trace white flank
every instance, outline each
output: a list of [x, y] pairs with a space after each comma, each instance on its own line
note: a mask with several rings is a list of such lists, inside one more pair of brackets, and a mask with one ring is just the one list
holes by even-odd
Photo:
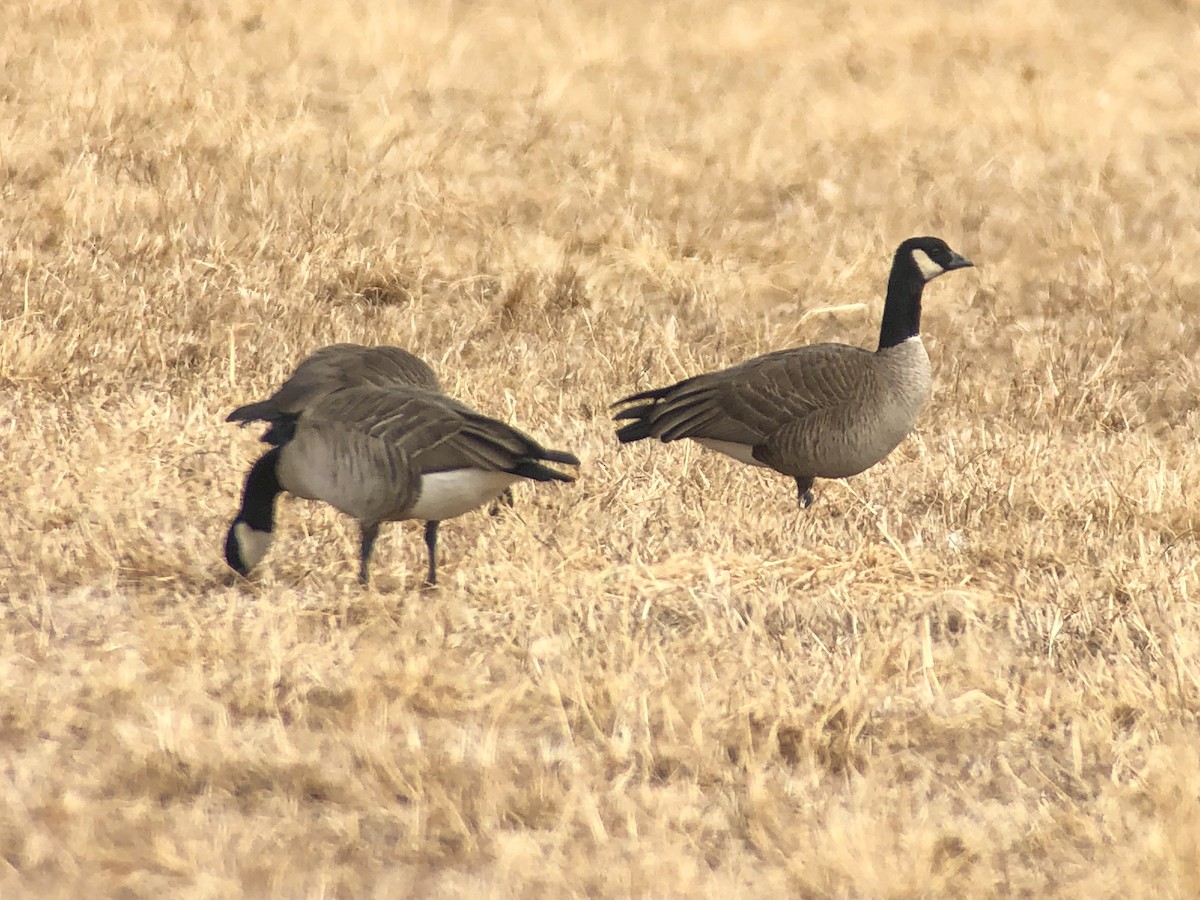
[[458, 469], [422, 475], [418, 501], [408, 513], [408, 517], [429, 521], [434, 520], [438, 521], [453, 518], [495, 499], [504, 489], [517, 480], [518, 476], [503, 472], [488, 471], [477, 469]]
[[914, 249], [912, 252], [912, 257], [926, 282], [932, 280], [945, 272], [944, 268], [933, 260], [926, 252], [920, 249]]
[[254, 529], [244, 522], [238, 522], [234, 527], [234, 537], [243, 563], [247, 572], [253, 569], [261, 560], [266, 553], [272, 541], [273, 533]]
[[754, 448], [750, 445], [727, 441], [703, 438], [696, 438], [697, 443], [731, 457], [743, 463], [761, 467], [765, 467], [764, 463], [754, 458], [752, 454]]

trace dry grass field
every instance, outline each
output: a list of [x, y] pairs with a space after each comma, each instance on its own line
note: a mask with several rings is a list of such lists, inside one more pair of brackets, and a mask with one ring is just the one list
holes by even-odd
[[[606, 3], [523, 0], [13, 0], [0, 15], [0, 704], [0, 897], [1198, 897], [1200, 885], [1200, 7], [1189, 0], [1049, 0]], [[512, 512], [470, 514], [443, 526], [442, 586], [421, 591], [425, 557], [417, 524], [385, 526], [367, 591], [356, 584], [356, 526], [324, 505], [284, 499], [275, 547], [249, 580], [232, 575], [220, 551], [258, 435], [222, 423], [232, 406], [267, 395], [307, 352], [333, 341], [401, 344], [428, 359], [455, 396], [583, 459], [576, 485], [519, 486]], [[773, 349], [832, 339], [873, 347], [893, 247], [916, 233], [936, 233], [979, 265], [930, 285], [923, 318], [936, 387], [916, 433], [879, 467], [846, 482], [818, 482], [816, 504], [799, 512], [791, 481], [683, 444], [617, 447], [606, 406], [622, 395]]]

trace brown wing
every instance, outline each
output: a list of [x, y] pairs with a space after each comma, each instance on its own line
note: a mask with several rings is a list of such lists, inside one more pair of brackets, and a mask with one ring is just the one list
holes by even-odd
[[615, 416], [616, 420], [634, 420], [618, 432], [624, 441], [654, 436], [665, 442], [686, 438], [708, 439], [757, 446], [766, 442], [775, 431], [821, 412], [851, 404], [865, 390], [864, 379], [871, 377], [871, 367], [862, 365], [871, 352], [844, 344], [827, 343], [770, 353], [720, 371], [697, 376], [665, 388], [635, 394], [617, 403], [636, 403]]
[[543, 461], [579, 465], [577, 458], [566, 452], [547, 449], [520, 431], [500, 421], [478, 414], [458, 401], [432, 391], [394, 386], [381, 388], [363, 385], [332, 392], [317, 401], [304, 412], [299, 421], [298, 432], [317, 424], [362, 434], [374, 441], [387, 445], [393, 453], [401, 453], [418, 474], [465, 468], [511, 472], [529, 477], [522, 469], [522, 464]]

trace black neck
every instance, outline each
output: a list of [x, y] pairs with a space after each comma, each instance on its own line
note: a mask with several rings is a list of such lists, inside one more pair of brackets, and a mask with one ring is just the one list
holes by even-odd
[[245, 523], [256, 531], [265, 532], [273, 532], [275, 499], [283, 489], [278, 480], [277, 471], [280, 450], [276, 448], [269, 451], [259, 458], [248, 474], [243, 491], [242, 502], [236, 521]]
[[878, 350], [885, 350], [919, 334], [922, 296], [925, 281], [908, 252], [898, 252], [894, 261], [889, 280], [882, 320]]

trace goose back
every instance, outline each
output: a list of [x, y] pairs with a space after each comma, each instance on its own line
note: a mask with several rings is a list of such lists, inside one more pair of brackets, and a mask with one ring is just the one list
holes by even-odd
[[[339, 343], [320, 348], [302, 361], [280, 388], [266, 400], [247, 404], [235, 410], [227, 417], [227, 421], [248, 422], [258, 420], [275, 421], [298, 414], [308, 405], [328, 392], [355, 385], [368, 385], [377, 387], [408, 386], [441, 392], [441, 386], [436, 374], [423, 360], [402, 348], [391, 346], [368, 346], [346, 343]], [[279, 435], [272, 430], [263, 438], [270, 441]]]
[[301, 362], [279, 393], [288, 392], [287, 401], [293, 393], [300, 401], [314, 392], [354, 384], [363, 384], [384, 387], [391, 385], [406, 385], [441, 392], [441, 384], [430, 366], [414, 354], [396, 346], [366, 346], [347, 343], [339, 343], [320, 348]]

